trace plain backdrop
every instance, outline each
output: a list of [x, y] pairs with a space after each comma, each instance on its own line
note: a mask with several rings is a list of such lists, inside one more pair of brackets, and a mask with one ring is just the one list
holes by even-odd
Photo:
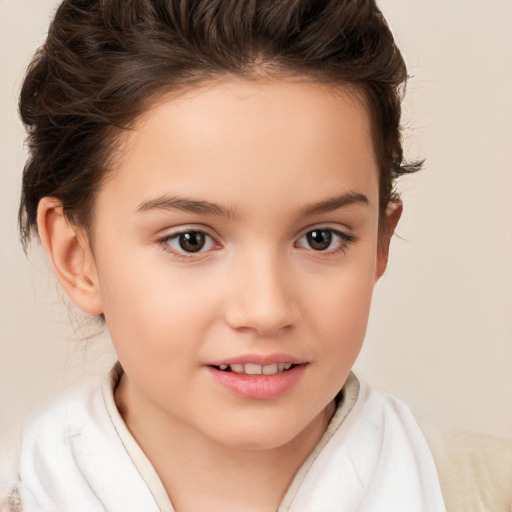
[[[512, 439], [512, 4], [510, 0], [383, 0], [379, 2], [406, 58], [411, 75], [404, 115], [407, 156], [426, 158], [425, 171], [401, 181], [405, 212], [393, 243], [388, 271], [377, 287], [366, 342], [356, 366], [356, 373], [375, 385], [395, 393], [411, 405], [452, 425]], [[99, 329], [93, 324], [85, 331], [61, 295], [40, 247], [34, 243], [27, 260], [17, 240], [17, 206], [24, 158], [24, 133], [16, 112], [17, 96], [25, 68], [36, 48], [42, 43], [56, 0], [0, 0], [0, 433], [7, 434], [25, 418], [30, 418], [68, 387], [103, 375], [115, 359], [106, 336], [91, 336]]]

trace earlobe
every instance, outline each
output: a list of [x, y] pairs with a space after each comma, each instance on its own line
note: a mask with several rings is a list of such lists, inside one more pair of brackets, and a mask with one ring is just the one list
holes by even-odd
[[403, 211], [403, 203], [399, 198], [388, 203], [384, 217], [382, 220], [383, 225], [381, 227], [379, 237], [377, 260], [377, 266], [376, 279], [379, 279], [384, 273], [386, 269], [388, 261], [390, 242]]
[[37, 220], [39, 234], [44, 248], [50, 260], [57, 278], [62, 287], [74, 303], [85, 312], [91, 315], [97, 316], [103, 313], [101, 301], [101, 296], [94, 258], [85, 233], [70, 223], [64, 214], [62, 204], [58, 199], [51, 197], [44, 197], [39, 201]]

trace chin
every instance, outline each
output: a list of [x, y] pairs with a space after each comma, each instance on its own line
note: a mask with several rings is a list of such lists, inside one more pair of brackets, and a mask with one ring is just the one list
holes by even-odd
[[288, 433], [281, 433], [267, 430], [266, 432], [242, 432], [237, 432], [237, 434], [226, 439], [221, 440], [221, 444], [230, 449], [237, 451], [241, 451], [252, 452], [277, 450], [284, 447], [295, 439], [296, 436]]
[[226, 447], [234, 450], [247, 451], [266, 451], [284, 448], [288, 445], [292, 446], [296, 440], [301, 446], [310, 439], [314, 446], [323, 434], [329, 419], [322, 410], [320, 415], [315, 416], [312, 420], [304, 422], [304, 418], [293, 418], [289, 416], [284, 417], [281, 415], [269, 417], [262, 414], [255, 418], [242, 418], [238, 421], [220, 428], [216, 441]]

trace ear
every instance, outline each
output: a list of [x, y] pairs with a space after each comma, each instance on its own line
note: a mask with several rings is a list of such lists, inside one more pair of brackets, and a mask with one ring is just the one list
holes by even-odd
[[384, 273], [386, 269], [388, 261], [390, 242], [393, 234], [402, 214], [403, 208], [403, 203], [399, 198], [388, 203], [380, 229], [377, 259], [377, 266], [376, 279], [379, 279]]
[[62, 287], [75, 304], [86, 313], [96, 316], [103, 313], [98, 279], [94, 257], [87, 235], [79, 228], [71, 224], [64, 214], [62, 203], [58, 199], [51, 197], [44, 197], [39, 201], [37, 216], [38, 231], [44, 248], [49, 258], [56, 276]]

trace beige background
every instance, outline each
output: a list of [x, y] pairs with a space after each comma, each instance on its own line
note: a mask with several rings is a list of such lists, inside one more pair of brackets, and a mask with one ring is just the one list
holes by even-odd
[[[407, 59], [411, 75], [405, 115], [408, 155], [428, 158], [425, 171], [400, 183], [406, 210], [393, 245], [390, 267], [377, 289], [366, 343], [357, 365], [358, 372], [375, 385], [390, 390], [414, 406], [432, 414], [446, 422], [477, 431], [512, 438], [512, 6], [511, 0], [380, 0], [380, 4]], [[16, 113], [16, 98], [24, 69], [36, 47], [42, 42], [55, 0], [0, 0], [0, 262], [0, 433], [6, 434], [26, 416], [30, 417], [66, 388], [104, 373], [114, 359], [105, 336], [83, 341], [84, 332], [76, 330], [39, 247], [35, 244], [27, 261], [17, 241], [16, 220], [20, 176], [24, 161], [23, 144], [24, 135]]]

